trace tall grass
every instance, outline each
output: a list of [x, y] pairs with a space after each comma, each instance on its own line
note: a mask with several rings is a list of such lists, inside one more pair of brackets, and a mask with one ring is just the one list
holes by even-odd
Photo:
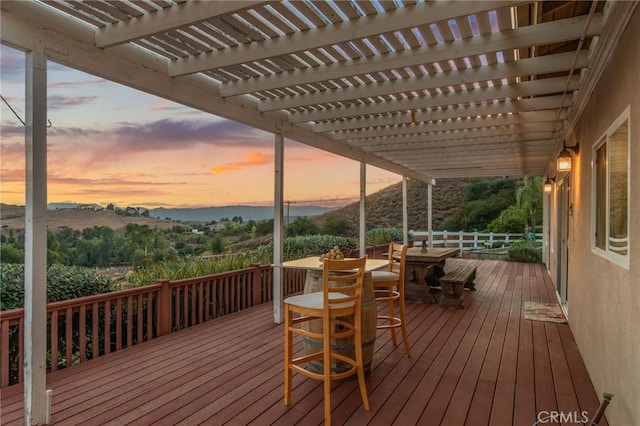
[[157, 280], [165, 279], [168, 280], [178, 280], [182, 279], [215, 274], [245, 268], [258, 262], [254, 253], [244, 254], [233, 253], [226, 256], [218, 256], [212, 259], [206, 259], [193, 257], [178, 259], [180, 260], [153, 263], [137, 268], [128, 275], [128, 282], [127, 287], [138, 287], [151, 284]]

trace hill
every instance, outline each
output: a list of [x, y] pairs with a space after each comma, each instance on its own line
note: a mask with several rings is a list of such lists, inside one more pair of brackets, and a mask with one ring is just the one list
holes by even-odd
[[[49, 229], [55, 230], [61, 227], [67, 227], [80, 230], [97, 226], [107, 226], [115, 230], [121, 229], [125, 228], [128, 223], [132, 223], [165, 229], [174, 226], [175, 222], [167, 221], [154, 218], [125, 216], [116, 215], [114, 211], [105, 210], [97, 211], [78, 209], [47, 210], [47, 225]], [[14, 229], [21, 230], [25, 228], [24, 215], [24, 206], [20, 206], [0, 204], [0, 218], [3, 229]]]
[[[367, 228], [371, 229], [383, 227], [389, 227], [402, 228], [402, 182], [383, 189], [366, 197]], [[437, 229], [444, 219], [456, 213], [460, 210], [464, 196], [465, 187], [468, 183], [477, 179], [444, 179], [438, 179], [432, 190], [432, 212], [433, 228]], [[413, 180], [408, 180], [407, 185], [408, 213], [408, 229], [413, 230], [427, 230], [428, 191], [427, 184]], [[316, 218], [317, 223], [323, 223], [329, 215], [335, 215], [346, 218], [352, 224], [357, 225], [359, 221], [359, 204], [357, 202]]]

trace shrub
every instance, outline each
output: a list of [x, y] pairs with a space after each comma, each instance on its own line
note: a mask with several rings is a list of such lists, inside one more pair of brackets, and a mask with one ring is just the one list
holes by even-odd
[[246, 256], [235, 254], [231, 254], [214, 259], [208, 259], [188, 257], [165, 262], [154, 262], [137, 268], [128, 275], [128, 287], [138, 287], [151, 284], [160, 279], [175, 280], [215, 274], [245, 268], [254, 263], [257, 263], [252, 255]]
[[[293, 260], [314, 255], [319, 255], [327, 252], [337, 245], [342, 250], [348, 250], [355, 249], [357, 245], [356, 241], [350, 238], [332, 235], [314, 235], [310, 236], [301, 236], [284, 238], [284, 261]], [[256, 252], [256, 258], [261, 263], [271, 263], [273, 258], [273, 241], [258, 248]]]
[[367, 245], [376, 245], [388, 243], [396, 241], [402, 241], [403, 237], [402, 230], [395, 228], [376, 228], [367, 232], [366, 237], [366, 241]]
[[514, 243], [508, 250], [508, 256], [506, 260], [516, 262], [524, 262], [537, 263], [542, 262], [542, 247], [538, 244], [524, 244]]
[[24, 259], [24, 251], [20, 248], [15, 247], [12, 243], [3, 243], [0, 247], [0, 263], [23, 263]]
[[[110, 292], [116, 290], [116, 284], [108, 277], [93, 269], [80, 267], [72, 267], [56, 264], [48, 267], [47, 274], [47, 301], [52, 302]], [[4, 310], [24, 307], [24, 265], [18, 264], [2, 264], [0, 268], [0, 310]]]

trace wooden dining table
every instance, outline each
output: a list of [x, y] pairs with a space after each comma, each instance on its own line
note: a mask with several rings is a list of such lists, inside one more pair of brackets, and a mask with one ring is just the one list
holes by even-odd
[[433, 247], [411, 247], [407, 251], [405, 270], [405, 298], [412, 300], [418, 300], [437, 303], [437, 292], [440, 286], [438, 279], [444, 275], [444, 269], [446, 258], [455, 257], [459, 255], [459, 248]]
[[[323, 269], [323, 262], [319, 260], [319, 256], [313, 256], [300, 259], [283, 262], [283, 267], [288, 268], [296, 268], [309, 270], [322, 271]], [[387, 259], [367, 259], [365, 266], [365, 272], [370, 272], [374, 270], [382, 268], [389, 264]]]

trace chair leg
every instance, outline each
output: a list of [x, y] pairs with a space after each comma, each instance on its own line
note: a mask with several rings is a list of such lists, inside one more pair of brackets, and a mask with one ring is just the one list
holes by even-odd
[[331, 320], [328, 318], [323, 318], [323, 353], [324, 395], [324, 411], [325, 425], [328, 426], [331, 424], [331, 369], [331, 335], [332, 329]]
[[368, 399], [365, 377], [363, 361], [362, 340], [361, 328], [357, 330], [355, 338], [355, 352], [356, 356], [357, 370], [358, 382], [362, 400], [365, 411], [369, 411], [370, 407]]
[[285, 339], [284, 346], [285, 344], [284, 369], [284, 404], [289, 407], [291, 400], [292, 374], [291, 364], [292, 360], [292, 334], [290, 330], [292, 322], [292, 313], [289, 308], [289, 306], [285, 304], [285, 322], [284, 326], [285, 332]]
[[391, 333], [392, 337], [392, 342], [395, 347], [397, 345], [397, 341], [395, 327], [393, 326], [395, 321], [394, 320], [395, 315], [394, 300], [392, 299], [393, 295], [393, 289], [389, 287], [387, 294], [388, 299], [389, 321], [390, 327], [389, 329]]
[[400, 314], [401, 328], [402, 336], [405, 348], [406, 353], [408, 357], [411, 357], [411, 354], [406, 325], [406, 312], [405, 307], [404, 292], [400, 290], [400, 297], [398, 301]]

